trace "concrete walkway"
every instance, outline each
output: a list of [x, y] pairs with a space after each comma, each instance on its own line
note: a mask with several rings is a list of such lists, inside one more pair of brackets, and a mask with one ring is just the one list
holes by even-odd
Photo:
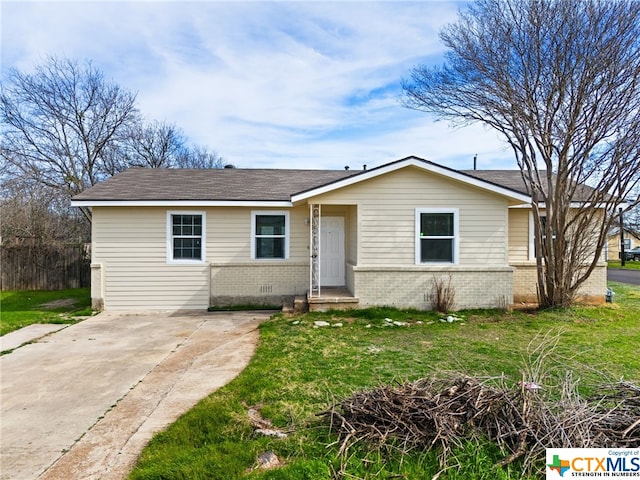
[[257, 325], [270, 316], [271, 312], [235, 312], [211, 313], [188, 312], [104, 313], [58, 331], [0, 357], [0, 476], [1, 480], [58, 479], [121, 479], [126, 477], [142, 449], [154, 434], [174, 421], [202, 398], [232, 379], [245, 367], [255, 350], [258, 338]]
[[47, 335], [67, 327], [70, 325], [68, 324], [33, 324], [9, 333], [0, 337], [0, 352], [11, 350], [17, 348], [26, 343], [37, 340]]

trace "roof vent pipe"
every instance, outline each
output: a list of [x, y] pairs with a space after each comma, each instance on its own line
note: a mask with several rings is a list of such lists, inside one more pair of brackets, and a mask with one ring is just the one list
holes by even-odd
[[479, 155], [475, 154], [473, 160], [473, 170], [476, 170], [477, 168], [477, 156]]
[[350, 167], [349, 166], [345, 166], [344, 168], [347, 172], [348, 171]]
[[367, 170], [367, 166], [365, 163], [363, 166], [363, 170], [367, 171], [365, 170]]

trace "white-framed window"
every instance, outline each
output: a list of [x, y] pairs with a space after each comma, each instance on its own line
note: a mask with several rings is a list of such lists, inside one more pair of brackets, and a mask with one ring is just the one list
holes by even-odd
[[[529, 256], [530, 260], [534, 260], [537, 258], [537, 254], [535, 242], [535, 233], [533, 212], [529, 212]], [[543, 244], [545, 244], [547, 240], [546, 233], [546, 224], [547, 218], [546, 213], [540, 213], [541, 228], [541, 232], [543, 237]], [[555, 231], [552, 236], [552, 241], [555, 241], [556, 236]]]
[[251, 237], [252, 241], [251, 252], [251, 258], [260, 260], [264, 259], [268, 260], [273, 259], [287, 259], [289, 256], [289, 212], [283, 211], [252, 211], [251, 218]]
[[173, 263], [196, 263], [205, 261], [206, 218], [205, 212], [197, 211], [167, 211], [167, 261]]
[[459, 226], [459, 209], [451, 208], [444, 209], [438, 208], [418, 208], [415, 212], [416, 239], [415, 244], [415, 264], [457, 264], [458, 260]]

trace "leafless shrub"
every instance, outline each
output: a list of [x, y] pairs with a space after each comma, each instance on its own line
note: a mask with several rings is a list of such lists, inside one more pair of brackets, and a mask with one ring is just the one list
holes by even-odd
[[496, 299], [496, 303], [497, 309], [498, 309], [502, 311], [508, 311], [510, 307], [510, 303], [508, 297], [505, 295], [499, 295]]
[[442, 277], [438, 277], [434, 276], [432, 280], [432, 293], [428, 296], [430, 303], [431, 310], [443, 313], [447, 313], [453, 308], [455, 300], [455, 290], [451, 283], [452, 281], [450, 274], [446, 280]]

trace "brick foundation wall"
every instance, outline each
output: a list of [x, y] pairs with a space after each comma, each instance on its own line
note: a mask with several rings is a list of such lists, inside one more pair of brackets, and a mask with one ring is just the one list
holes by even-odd
[[[499, 308], [521, 303], [533, 303], [537, 301], [536, 287], [537, 281], [535, 264], [527, 263], [513, 264], [514, 267], [478, 268], [458, 267], [359, 267], [348, 264], [346, 271], [347, 287], [359, 301], [359, 307], [388, 305], [403, 308], [429, 309], [434, 278], [440, 278], [447, 282], [450, 274], [455, 296], [455, 309], [476, 308]], [[308, 263], [289, 263], [211, 264], [211, 305], [256, 304], [279, 305], [307, 292], [309, 279]], [[580, 290], [578, 300], [587, 303], [603, 303], [606, 290], [606, 263], [596, 268], [587, 282]]]
[[[513, 263], [516, 268], [513, 279], [514, 287], [514, 304], [527, 303], [537, 303], [537, 268], [535, 263]], [[602, 263], [596, 267], [589, 278], [581, 287], [578, 292], [577, 299], [580, 302], [592, 304], [599, 304], [604, 303], [607, 286], [606, 274], [607, 268], [606, 264]]]
[[291, 299], [296, 295], [304, 295], [308, 289], [309, 279], [309, 265], [305, 263], [293, 262], [257, 262], [249, 264], [211, 264], [210, 305], [223, 306], [236, 304], [279, 305]]
[[433, 290], [433, 278], [442, 278], [446, 283], [451, 276], [451, 284], [455, 292], [454, 309], [479, 308], [498, 308], [511, 306], [513, 299], [513, 269], [509, 267], [473, 267], [416, 267], [396, 268], [374, 267], [353, 267], [354, 283], [354, 296], [360, 300], [360, 307], [388, 305], [403, 308], [430, 309], [430, 296]]

